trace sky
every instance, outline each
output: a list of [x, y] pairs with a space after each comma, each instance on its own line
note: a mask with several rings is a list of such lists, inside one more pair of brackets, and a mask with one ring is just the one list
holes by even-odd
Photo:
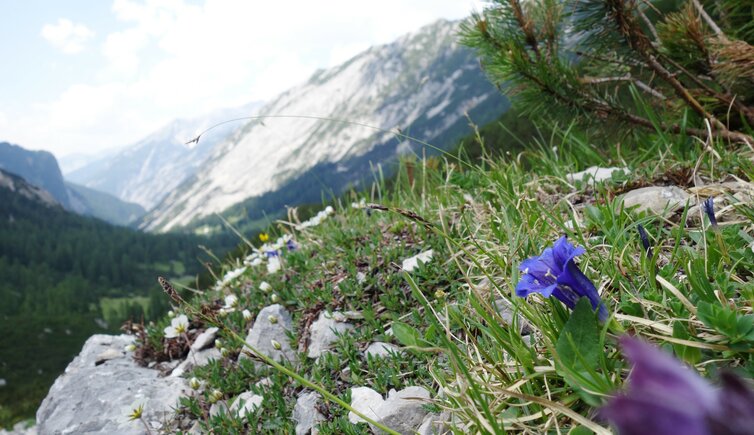
[[174, 119], [200, 116], [215, 109], [241, 106], [250, 102], [267, 100], [305, 80], [317, 69], [338, 65], [372, 45], [387, 43], [438, 19], [460, 19], [483, 7], [483, 0], [285, 0], [0, 0], [0, 113], [0, 139], [28, 148], [52, 151], [57, 157], [78, 154], [93, 154], [132, 144]]

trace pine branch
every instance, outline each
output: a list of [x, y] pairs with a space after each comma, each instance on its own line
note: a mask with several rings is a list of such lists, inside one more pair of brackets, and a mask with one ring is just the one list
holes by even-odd
[[719, 38], [724, 39], [728, 39], [724, 33], [720, 28], [714, 21], [707, 13], [704, 9], [699, 0], [691, 0], [692, 4], [697, 10], [700, 15], [705, 21], [707, 24]]

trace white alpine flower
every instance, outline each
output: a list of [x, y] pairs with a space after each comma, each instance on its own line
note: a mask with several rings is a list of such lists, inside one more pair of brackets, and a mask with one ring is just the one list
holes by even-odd
[[166, 338], [175, 338], [188, 331], [189, 325], [189, 321], [186, 315], [182, 314], [172, 319], [171, 325], [164, 329], [164, 333]]

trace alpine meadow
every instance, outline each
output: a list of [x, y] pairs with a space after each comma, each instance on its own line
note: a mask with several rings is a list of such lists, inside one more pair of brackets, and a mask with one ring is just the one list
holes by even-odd
[[[293, 3], [285, 10], [242, 3], [115, 0], [106, 17], [140, 26], [114, 32], [106, 23], [77, 19], [40, 34], [65, 53], [94, 63], [86, 47], [133, 47], [138, 56], [118, 58], [117, 83], [99, 90], [128, 89], [97, 109], [116, 107], [135, 129], [141, 117], [128, 106], [147, 95], [144, 111], [172, 107], [172, 120], [121, 147], [59, 157], [0, 142], [0, 428], [0, 434], [489, 434], [754, 434], [754, 3], [748, 0], [489, 0], [456, 10], [443, 2], [373, 5], [366, 12], [349, 5]], [[239, 56], [210, 70], [231, 85], [243, 81], [247, 93], [223, 100], [226, 90], [208, 79], [179, 88], [184, 79], [175, 74], [150, 95], [147, 84], [181, 57], [154, 64], [166, 53], [183, 53], [187, 27], [208, 39], [212, 28], [239, 37], [205, 52], [198, 42], [187, 52], [208, 58], [185, 76], [193, 78], [231, 51]], [[160, 98], [164, 89], [180, 89], [175, 107]], [[256, 76], [281, 89], [264, 94]], [[385, 37], [361, 40], [368, 30]]]

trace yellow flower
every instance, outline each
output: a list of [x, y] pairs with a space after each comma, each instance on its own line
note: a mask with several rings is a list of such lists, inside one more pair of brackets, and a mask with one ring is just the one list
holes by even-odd
[[140, 405], [131, 412], [128, 416], [129, 420], [133, 421], [141, 418], [143, 413], [143, 405], [144, 404]]
[[266, 233], [260, 233], [259, 236], [260, 241], [264, 243], [266, 243], [269, 239], [269, 235]]

